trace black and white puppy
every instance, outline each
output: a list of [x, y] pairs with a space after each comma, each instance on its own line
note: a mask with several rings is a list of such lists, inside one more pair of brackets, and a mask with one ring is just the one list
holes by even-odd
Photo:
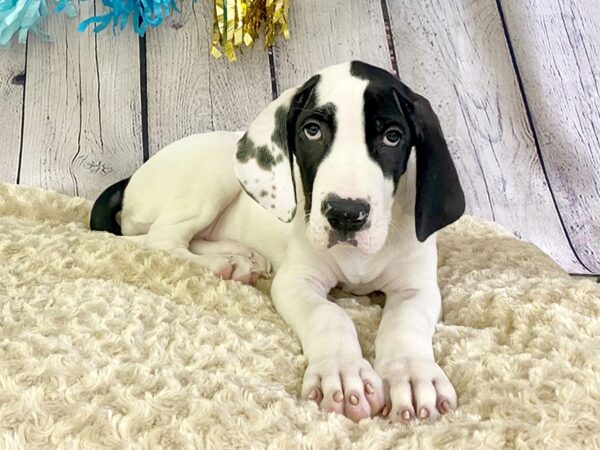
[[[245, 133], [219, 132], [196, 135], [171, 144], [148, 161], [130, 178], [108, 188], [93, 205], [91, 228], [126, 235], [153, 248], [169, 250], [225, 277], [251, 283], [258, 271], [277, 270], [271, 290], [274, 305], [299, 338], [308, 362], [301, 397], [315, 401], [326, 411], [334, 411], [356, 420], [382, 413], [394, 420], [435, 419], [456, 407], [457, 401], [453, 386], [433, 358], [432, 338], [441, 307], [437, 276], [436, 231], [458, 219], [465, 209], [463, 192], [437, 118], [427, 100], [413, 92], [387, 71], [357, 61], [328, 67], [297, 88], [287, 90], [260, 113]], [[358, 295], [378, 290], [386, 293], [386, 302], [376, 340], [376, 355], [373, 367], [363, 356], [352, 321], [327, 295], [336, 284]]]

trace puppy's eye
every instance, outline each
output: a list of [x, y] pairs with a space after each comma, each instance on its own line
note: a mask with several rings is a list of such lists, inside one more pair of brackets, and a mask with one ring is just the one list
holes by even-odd
[[396, 146], [402, 138], [402, 134], [399, 129], [395, 128], [389, 128], [384, 135], [383, 141], [384, 145], [389, 146]]
[[304, 128], [304, 132], [306, 136], [308, 139], [313, 141], [318, 140], [321, 138], [321, 128], [319, 124], [315, 122], [309, 122]]

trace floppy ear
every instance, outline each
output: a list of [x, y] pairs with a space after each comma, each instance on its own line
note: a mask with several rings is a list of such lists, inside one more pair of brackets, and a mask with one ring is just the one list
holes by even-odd
[[405, 85], [398, 80], [397, 90], [400, 104], [412, 125], [412, 129], [416, 151], [417, 168], [415, 216], [415, 222], [417, 238], [423, 243], [430, 235], [455, 221], [464, 213], [465, 207], [464, 194], [459, 181], [458, 175], [442, 132], [438, 117], [434, 112], [428, 100], [412, 91]]
[[288, 222], [293, 219], [296, 208], [295, 186], [293, 176], [293, 153], [290, 148], [294, 141], [293, 137], [295, 124], [293, 119], [295, 108], [302, 108], [311, 96], [318, 80], [317, 75], [300, 87], [292, 88], [285, 91], [259, 114], [238, 142], [234, 165], [236, 175], [245, 192], [266, 209], [270, 211], [283, 221]]

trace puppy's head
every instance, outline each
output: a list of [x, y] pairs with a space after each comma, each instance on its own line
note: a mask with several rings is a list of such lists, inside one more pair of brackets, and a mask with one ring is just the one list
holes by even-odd
[[307, 239], [318, 249], [325, 249], [337, 244], [355, 246], [367, 254], [377, 253], [385, 244], [392, 216], [392, 206], [411, 151], [416, 151], [417, 169], [416, 201], [414, 211], [416, 236], [421, 242], [438, 230], [458, 219], [464, 210], [464, 196], [437, 117], [426, 99], [414, 93], [389, 72], [361, 62], [354, 61], [325, 69], [300, 86], [286, 91], [261, 112], [238, 143], [235, 168], [237, 176], [246, 192], [282, 220], [289, 221], [295, 216], [297, 199], [299, 212], [305, 218]]

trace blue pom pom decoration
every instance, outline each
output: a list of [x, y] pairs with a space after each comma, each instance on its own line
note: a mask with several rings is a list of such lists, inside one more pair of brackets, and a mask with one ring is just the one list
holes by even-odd
[[[82, 21], [78, 27], [78, 31], [84, 31], [88, 26], [92, 26], [95, 33], [100, 32], [112, 24], [113, 31], [122, 30], [127, 26], [130, 20], [134, 32], [140, 36], [144, 35], [148, 27], [158, 27], [173, 11], [180, 12], [175, 0], [102, 0], [102, 4], [108, 8], [108, 13], [91, 17]], [[26, 42], [27, 36], [30, 31], [39, 36], [42, 40], [47, 41], [51, 40], [49, 35], [40, 30], [40, 25], [50, 12], [47, 0], [0, 0], [0, 46], [9, 47], [14, 37], [17, 36], [17, 41], [22, 44]], [[57, 0], [53, 13], [64, 13], [71, 17], [77, 16], [77, 11], [70, 0]]]
[[163, 22], [164, 18], [169, 16], [172, 10], [180, 12], [175, 0], [102, 0], [103, 5], [109, 9], [109, 12], [103, 15], [91, 17], [81, 22], [77, 31], [83, 31], [89, 26], [93, 24], [93, 31], [97, 33], [103, 30], [112, 24], [113, 31], [122, 30], [127, 26], [130, 18], [134, 32], [140, 36], [144, 35], [148, 27], [157, 27]]
[[[29, 31], [33, 32], [46, 42], [50, 37], [39, 29], [39, 25], [48, 14], [49, 10], [48, 5], [46, 0], [0, 0], [0, 46], [5, 47], [9, 47], [15, 34], [19, 43], [25, 43], [28, 35]], [[76, 10], [69, 0], [59, 0], [55, 10], [56, 13], [63, 12], [71, 16], [76, 15]]]

